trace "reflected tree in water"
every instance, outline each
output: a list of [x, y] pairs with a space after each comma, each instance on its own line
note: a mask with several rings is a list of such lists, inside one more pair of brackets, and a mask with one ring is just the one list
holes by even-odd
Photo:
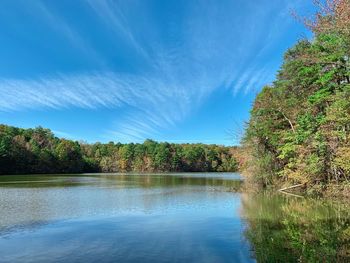
[[295, 198], [265, 194], [262, 195], [252, 196], [243, 195], [242, 201], [243, 213], [247, 223], [247, 227], [245, 235], [252, 246], [252, 253], [258, 262], [350, 262], [350, 207], [348, 204], [336, 202]]

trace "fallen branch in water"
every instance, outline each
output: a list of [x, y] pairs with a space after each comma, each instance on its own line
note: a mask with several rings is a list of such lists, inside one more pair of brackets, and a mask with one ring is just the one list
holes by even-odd
[[278, 191], [285, 194], [291, 195], [297, 197], [302, 197], [304, 196], [294, 194], [292, 193], [287, 192], [286, 190], [294, 189], [295, 188], [304, 186], [306, 184], [298, 184], [296, 185], [295, 185], [279, 189]]
[[305, 196], [290, 193], [285, 191], [283, 191], [277, 190], [280, 192], [284, 194], [296, 197], [302, 198]]
[[292, 189], [306, 185], [303, 183], [304, 184], [299, 184], [287, 187], [277, 190], [280, 191], [285, 191], [291, 189]]

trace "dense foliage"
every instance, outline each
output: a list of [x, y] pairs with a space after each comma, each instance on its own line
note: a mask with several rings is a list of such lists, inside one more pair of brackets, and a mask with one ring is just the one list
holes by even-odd
[[319, 3], [320, 11], [313, 20], [305, 20], [307, 24], [314, 32], [314, 40], [301, 40], [292, 48], [286, 52], [283, 64], [274, 83], [270, 86], [264, 87], [255, 100], [244, 141], [245, 145], [250, 153], [252, 172], [257, 180], [265, 185], [281, 182], [305, 183], [307, 185], [319, 185], [344, 182], [350, 180], [350, 0], [330, 0], [323, 4]]
[[154, 171], [159, 171], [163, 172], [170, 171], [188, 171], [195, 172], [203, 171], [207, 172], [216, 171], [234, 171], [238, 168], [235, 156], [236, 148], [213, 145], [195, 144], [181, 144], [159, 143], [151, 140], [147, 140], [142, 144], [136, 144], [132, 143], [128, 144], [115, 143], [101, 144], [102, 143], [89, 144], [63, 139], [56, 138], [50, 130], [39, 127], [34, 129], [22, 129], [4, 125], [0, 125], [0, 174], [27, 173], [46, 173], [111, 172], [118, 172], [135, 171], [139, 172]]

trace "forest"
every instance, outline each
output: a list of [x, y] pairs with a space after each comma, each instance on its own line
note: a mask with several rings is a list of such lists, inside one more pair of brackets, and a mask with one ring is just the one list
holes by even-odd
[[193, 144], [174, 144], [163, 142], [159, 143], [152, 140], [147, 140], [143, 143], [134, 143], [124, 144], [111, 142], [106, 144], [99, 143], [91, 144], [58, 138], [48, 129], [40, 127], [32, 129], [24, 129], [0, 124], [0, 174], [56, 173], [106, 172], [127, 172], [131, 171], [140, 172], [229, 172], [236, 171], [238, 167], [236, 147], [227, 147], [215, 145]]
[[313, 40], [303, 39], [285, 53], [283, 63], [272, 85], [265, 86], [255, 99], [243, 143], [249, 157], [248, 172], [256, 182], [263, 186], [276, 185], [304, 184], [309, 191], [321, 191], [328, 185], [349, 185], [350, 175], [350, 0], [330, 0], [324, 2], [316, 1], [318, 11], [316, 15], [311, 18], [298, 17], [313, 33]]

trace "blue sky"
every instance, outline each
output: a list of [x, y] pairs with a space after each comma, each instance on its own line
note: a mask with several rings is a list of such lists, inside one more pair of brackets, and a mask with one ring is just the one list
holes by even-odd
[[62, 0], [50, 1], [2, 0], [0, 6], [0, 123], [23, 127], [43, 126], [52, 129], [57, 136], [90, 142], [101, 141], [141, 142], [147, 138], [163, 141], [178, 142], [197, 142], [233, 145], [239, 143], [236, 134], [240, 134], [245, 122], [249, 117], [249, 110], [258, 91], [266, 84], [271, 83], [280, 65], [284, 51], [298, 40], [310, 34], [289, 15], [292, 8], [303, 14], [308, 13], [311, 7], [310, 1], [300, 0], [127, 0], [120, 1], [104, 0]]

